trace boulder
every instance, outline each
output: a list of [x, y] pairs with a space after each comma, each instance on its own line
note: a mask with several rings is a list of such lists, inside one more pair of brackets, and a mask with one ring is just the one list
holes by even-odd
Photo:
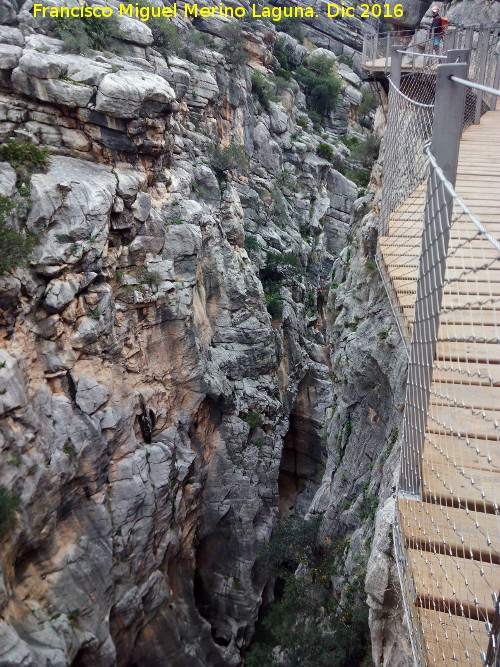
[[150, 46], [153, 42], [153, 36], [150, 28], [146, 23], [133, 19], [127, 16], [117, 17], [122, 40], [135, 43], [144, 46]]
[[82, 411], [88, 414], [92, 414], [106, 402], [110, 394], [110, 392], [108, 388], [98, 383], [94, 378], [87, 375], [81, 375], [76, 384], [76, 397], [75, 401]]
[[89, 86], [74, 83], [56, 78], [40, 78], [26, 74], [24, 70], [18, 67], [12, 72], [12, 84], [15, 91], [40, 100], [59, 104], [74, 108], [75, 107], [85, 107], [90, 101], [94, 93], [93, 89]]
[[15, 189], [16, 184], [17, 176], [15, 171], [8, 162], [0, 162], [0, 196], [7, 197], [12, 197], [15, 192], [16, 188]]
[[13, 45], [23, 47], [25, 42], [24, 37], [22, 33], [19, 29], [2, 25], [0, 25], [0, 43], [3, 44]]
[[21, 47], [13, 45], [0, 43], [0, 70], [8, 70], [17, 67], [19, 61], [22, 53]]
[[[96, 110], [119, 118], [131, 118], [138, 117], [140, 112], [161, 114], [168, 110], [171, 102], [175, 100], [175, 93], [164, 78], [155, 74], [144, 72], [127, 71], [118, 73], [112, 73], [105, 76], [99, 86], [96, 101]], [[143, 109], [146, 104], [148, 109]]]
[[269, 111], [271, 126], [271, 130], [276, 134], [280, 134], [284, 133], [287, 129], [288, 123], [288, 117], [282, 105], [274, 102], [269, 102]]
[[51, 274], [53, 268], [65, 264], [74, 264], [89, 252], [93, 258], [104, 250], [107, 235], [109, 218], [117, 183], [109, 167], [67, 157], [53, 157], [47, 174], [37, 174], [32, 177], [31, 188], [32, 207], [27, 222], [27, 228], [34, 232], [45, 231], [36, 250], [37, 271]]

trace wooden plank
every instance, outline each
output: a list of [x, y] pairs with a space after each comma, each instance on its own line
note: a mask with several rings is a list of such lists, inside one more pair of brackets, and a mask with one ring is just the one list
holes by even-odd
[[[455, 253], [448, 257], [447, 266], [454, 268], [472, 268], [476, 267], [486, 259], [490, 260], [498, 258], [500, 260], [500, 253], [490, 244], [486, 242], [482, 248], [468, 246], [457, 248], [458, 240], [452, 239], [449, 247], [452, 253], [455, 249]], [[420, 258], [419, 254], [420, 246], [418, 245], [408, 247], [406, 246], [395, 247], [391, 245], [381, 246], [381, 252], [387, 265], [392, 266], [413, 266], [418, 267]], [[500, 269], [500, 262], [492, 265], [491, 269]]]
[[[462, 608], [465, 615], [478, 621], [493, 620], [494, 614], [494, 607], [491, 597], [491, 593], [497, 593], [500, 585], [500, 566], [492, 563], [486, 567], [484, 563], [480, 564], [473, 560], [416, 550], [408, 548], [407, 553], [416, 588], [415, 605], [433, 610], [449, 611], [458, 616], [462, 616]], [[485, 574], [481, 576], [481, 564]], [[476, 596], [477, 603], [473, 602]]]
[[[498, 473], [485, 470], [459, 468], [447, 463], [442, 463], [431, 460], [422, 460], [422, 498], [427, 502], [435, 502], [459, 508], [495, 514], [495, 510], [500, 504], [500, 477]], [[474, 484], [470, 483], [473, 478]]]
[[496, 407], [500, 409], [500, 387], [489, 387], [487, 391], [481, 386], [474, 386], [467, 383], [465, 378], [461, 384], [444, 383], [438, 382], [433, 380], [431, 387], [431, 395], [433, 404], [447, 405], [454, 408], [460, 407], [478, 410], [489, 410], [498, 415], [495, 411]]
[[[461, 297], [462, 300], [457, 300], [457, 305], [461, 304], [464, 305], [471, 299], [475, 301], [480, 297], [485, 301], [484, 297], [500, 298], [500, 287], [499, 283], [495, 282], [490, 284], [495, 287], [493, 294], [489, 282], [478, 282], [474, 284], [474, 288], [469, 295], [465, 294], [457, 294], [456, 285], [466, 285], [465, 281], [458, 281], [449, 285], [445, 285], [443, 292], [444, 297]], [[392, 282], [396, 290], [407, 293], [414, 293], [416, 288], [416, 281], [408, 277], [396, 277], [390, 276]]]
[[400, 522], [406, 546], [413, 549], [421, 549], [427, 551], [455, 556], [500, 564], [500, 518], [494, 515], [474, 512], [467, 513], [460, 509], [412, 500], [398, 498], [398, 505]]
[[[395, 236], [397, 237], [381, 237], [379, 240], [379, 248], [385, 252], [389, 251], [398, 252], [403, 256], [407, 255], [419, 258], [420, 254], [421, 238], [414, 237], [406, 238]], [[477, 237], [460, 250], [466, 252], [472, 256], [488, 251], [489, 254], [493, 255], [497, 252], [486, 238]], [[450, 248], [454, 250], [461, 239], [457, 236], [453, 236], [453, 229], [450, 241]]]
[[480, 439], [488, 439], [496, 442], [500, 436], [500, 430], [499, 426], [495, 426], [494, 413], [486, 410], [479, 414], [473, 414], [470, 409], [454, 407], [451, 412], [449, 407], [434, 403], [431, 398], [429, 406], [428, 421], [427, 429], [434, 432], [440, 432], [443, 428], [447, 431], [466, 437], [474, 437]]
[[[465, 280], [474, 285], [479, 282], [493, 283], [494, 287], [492, 287], [493, 293], [498, 292], [500, 297], [500, 289], [496, 285], [500, 280], [500, 262], [497, 262], [497, 266], [480, 269], [474, 271], [474, 267], [452, 266], [447, 266], [445, 276], [445, 280], [456, 283], [454, 282]], [[396, 278], [407, 277], [412, 279], [416, 282], [418, 275], [418, 267], [413, 264], [391, 264], [386, 262], [386, 266], [390, 272], [392, 277]], [[487, 263], [478, 260], [475, 267], [478, 267]]]
[[[486, 387], [492, 386], [496, 387], [500, 386], [500, 369], [496, 366], [492, 367], [487, 364], [466, 363], [450, 364], [439, 366], [439, 361], [433, 372], [433, 381], [442, 382], [461, 382], [473, 385], [480, 385]], [[409, 324], [413, 324], [411, 318], [406, 318]], [[492, 370], [496, 371], [493, 376]]]
[[498, 344], [467, 342], [442, 341], [437, 343], [436, 352], [436, 357], [439, 359], [453, 361], [466, 361], [470, 358], [480, 363], [496, 364], [500, 364], [500, 348]]
[[[496, 440], [479, 439], [472, 436], [461, 436], [447, 432], [433, 432], [432, 427], [427, 429], [423, 457], [427, 462], [440, 464], [451, 463], [458, 466], [465, 465], [471, 469], [491, 471], [500, 474], [500, 441]], [[439, 431], [438, 426], [435, 431]]]
[[480, 651], [487, 652], [489, 640], [487, 628], [484, 622], [428, 609], [420, 608], [417, 613], [423, 631], [428, 664], [443, 667], [483, 667], [483, 663]]

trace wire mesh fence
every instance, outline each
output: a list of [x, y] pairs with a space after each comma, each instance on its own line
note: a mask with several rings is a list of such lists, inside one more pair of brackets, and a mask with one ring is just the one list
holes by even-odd
[[[422, 214], [425, 197], [425, 180], [427, 172], [427, 160], [423, 148], [432, 131], [435, 90], [436, 59], [418, 73], [410, 73], [402, 76], [399, 90], [391, 81], [389, 96], [387, 131], [384, 152], [384, 174], [381, 203], [379, 244], [377, 260], [403, 338], [408, 348], [411, 340], [411, 326], [408, 316], [413, 306], [411, 284], [420, 253], [420, 239], [422, 231]], [[396, 273], [389, 269], [398, 266]]]
[[[471, 39], [468, 79], [472, 81], [494, 88], [498, 86], [497, 74], [498, 70], [498, 48], [500, 31], [499, 27], [473, 33]], [[491, 94], [469, 89], [467, 93], [464, 115], [464, 129], [474, 123], [478, 123], [481, 116], [495, 106], [495, 97]]]
[[[421, 480], [422, 498], [398, 498], [397, 525], [398, 540], [404, 546], [406, 596], [416, 604], [409, 611], [421, 664], [484, 664], [500, 581], [500, 436], [498, 411], [500, 407], [500, 248], [492, 221], [492, 231], [473, 214], [451, 188], [428, 149], [429, 164], [428, 213], [436, 223], [435, 231], [422, 259], [429, 272], [445, 259], [442, 301], [433, 280], [429, 280], [421, 298], [426, 300], [426, 313], [420, 330], [424, 335], [412, 338], [414, 372], [409, 372], [402, 457], [402, 477], [418, 476]], [[425, 351], [431, 341], [424, 334], [437, 318], [439, 326], [431, 361], [432, 375], [428, 407], [422, 399], [421, 384], [430, 363]], [[410, 451], [412, 439], [408, 437], [410, 429], [424, 430], [423, 453]], [[425, 282], [429, 276], [421, 269], [419, 279]], [[452, 201], [451, 227], [449, 221], [449, 197]]]
[[[462, 125], [468, 129], [461, 142], [457, 187], [474, 212], [460, 198], [438, 165], [430, 147], [436, 108], [436, 72], [441, 58], [419, 60], [412, 59], [412, 71], [401, 71], [400, 86], [390, 83], [379, 240], [377, 259], [399, 326], [410, 353], [399, 486], [394, 533], [395, 551], [415, 657], [418, 665], [494, 665], [498, 651], [498, 601], [500, 586], [500, 430], [500, 354], [500, 213], [500, 159], [491, 149], [500, 143], [497, 118], [489, 114], [477, 128], [480, 117], [495, 106], [493, 94], [468, 87], [456, 115], [456, 150]], [[498, 86], [498, 28], [482, 32], [459, 31], [448, 48], [462, 47], [460, 40], [471, 48], [469, 78], [490, 87]]]

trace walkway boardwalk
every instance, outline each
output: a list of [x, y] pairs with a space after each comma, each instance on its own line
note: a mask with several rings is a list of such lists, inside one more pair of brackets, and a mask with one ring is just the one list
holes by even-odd
[[[500, 252], [472, 223], [469, 217], [456, 214], [454, 209], [439, 330], [422, 464], [422, 501], [398, 498], [398, 509], [405, 542], [406, 556], [411, 568], [414, 584], [414, 602], [418, 610], [429, 665], [482, 665], [481, 651], [487, 652], [488, 634], [485, 622], [493, 620], [495, 610], [490, 591], [500, 591], [500, 265]], [[490, 111], [483, 116], [480, 125], [471, 126], [464, 132], [460, 146], [456, 191], [490, 233], [500, 239], [500, 111]], [[395, 292], [403, 325], [411, 334], [426, 191], [425, 182], [390, 215], [388, 235], [380, 239], [380, 255], [390, 285]]]

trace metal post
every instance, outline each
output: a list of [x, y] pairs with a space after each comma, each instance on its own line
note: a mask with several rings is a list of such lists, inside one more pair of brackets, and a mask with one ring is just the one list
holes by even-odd
[[474, 30], [475, 29], [471, 26], [466, 29], [466, 33], [464, 43], [464, 48], [469, 49], [471, 49], [472, 45]]
[[[486, 30], [480, 35], [479, 50], [479, 56], [480, 60], [479, 73], [476, 83], [483, 84], [485, 75], [489, 44], [490, 30]], [[483, 96], [483, 91], [476, 91], [476, 102], [474, 122], [476, 125], [480, 123], [481, 112]]]
[[400, 45], [393, 45], [391, 49], [391, 57], [390, 78], [395, 87], [398, 89], [400, 88], [401, 75], [401, 71], [403, 55], [400, 51], [404, 50], [404, 46]]
[[447, 63], [469, 63], [470, 53], [470, 49], [450, 49], [447, 53]]
[[389, 32], [386, 37], [387, 42], [386, 47], [386, 56], [385, 63], [384, 72], [387, 73], [389, 62], [390, 55], [391, 41], [391, 32]]
[[[404, 493], [419, 496], [421, 492], [421, 470], [434, 358], [435, 354], [449, 237], [449, 230], [453, 201], [449, 193], [443, 188], [433, 186], [431, 174], [428, 179], [426, 201], [412, 335], [405, 405], [404, 438], [401, 462], [400, 488]], [[450, 76], [465, 77], [467, 72], [467, 63], [441, 64], [437, 67], [436, 94], [431, 150], [438, 164], [451, 184], [455, 183], [466, 91], [465, 87], [450, 80]]]
[[450, 28], [445, 32], [444, 39], [443, 50], [444, 54], [455, 47], [455, 38], [456, 30]]
[[378, 47], [378, 32], [377, 32], [374, 39], [373, 58], [373, 67], [375, 67], [375, 60], [377, 55]]
[[[497, 58], [495, 74], [493, 88], [499, 89], [500, 85], [500, 53], [495, 57]], [[491, 107], [492, 111], [496, 109], [497, 100], [497, 96], [493, 95]]]

